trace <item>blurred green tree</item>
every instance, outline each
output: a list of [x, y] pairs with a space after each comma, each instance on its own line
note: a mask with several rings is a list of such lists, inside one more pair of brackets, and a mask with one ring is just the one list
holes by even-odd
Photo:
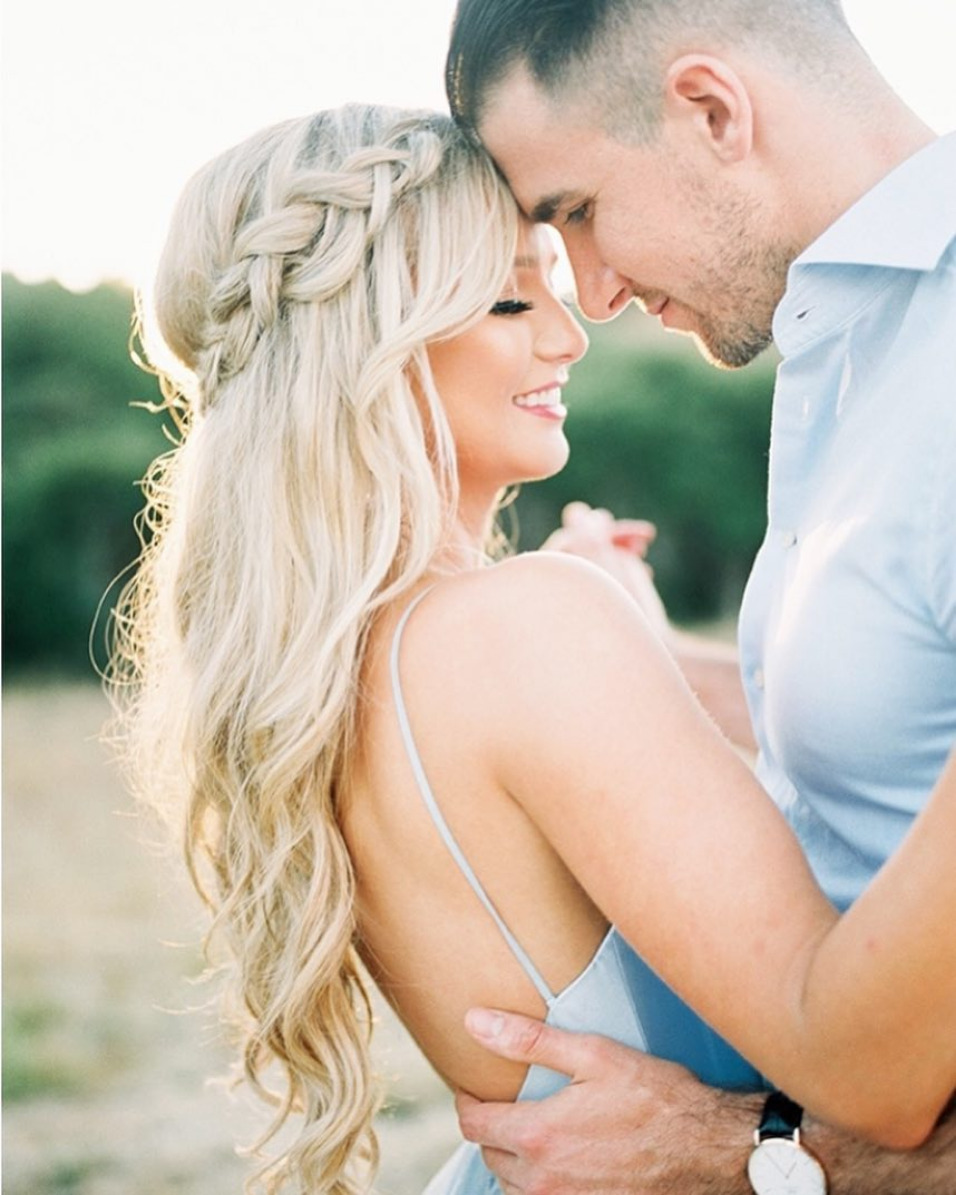
[[75, 294], [54, 283], [27, 285], [5, 274], [2, 281], [3, 341], [3, 655], [7, 669], [89, 671], [88, 640], [100, 596], [138, 552], [132, 519], [142, 500], [135, 482], [165, 443], [159, 420], [133, 408], [132, 403], [158, 400], [156, 381], [133, 363], [129, 349], [132, 309], [130, 292], [106, 285], [86, 294]]
[[545, 482], [524, 488], [515, 503], [521, 547], [537, 546], [555, 525], [564, 504], [577, 498], [609, 509], [616, 515], [648, 518], [658, 524], [659, 536], [648, 555], [670, 614], [681, 620], [713, 619], [734, 614], [765, 526], [767, 458], [774, 361], [769, 355], [740, 371], [719, 370], [704, 361], [689, 340], [665, 334], [635, 310], [611, 324], [589, 328], [592, 349], [573, 371], [566, 395], [571, 458], [564, 472]]
[[[134, 363], [130, 349], [132, 297], [124, 288], [105, 286], [77, 295], [55, 284], [29, 285], [3, 276], [3, 651], [7, 669], [89, 671], [88, 640], [100, 598], [138, 553], [132, 522], [143, 501], [137, 484], [152, 458], [169, 447], [161, 419], [134, 406], [159, 400], [157, 382]], [[765, 360], [736, 373], [721, 372], [705, 364], [686, 340], [659, 335], [653, 323], [634, 311], [609, 325], [589, 327], [592, 349], [574, 371], [567, 392], [571, 462], [562, 474], [544, 483], [525, 487], [515, 505], [522, 549], [538, 546], [559, 521], [563, 504], [577, 497], [620, 514], [652, 518], [661, 530], [650, 557], [668, 607], [678, 619], [703, 619], [734, 613], [764, 525], [772, 362]]]

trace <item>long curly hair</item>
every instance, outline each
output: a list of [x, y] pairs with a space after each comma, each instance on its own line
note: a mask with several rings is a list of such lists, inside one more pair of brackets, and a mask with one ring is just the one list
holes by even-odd
[[[457, 494], [454, 448], [428, 366], [426, 345], [465, 329], [491, 307], [512, 267], [518, 210], [490, 161], [443, 116], [351, 105], [272, 127], [213, 160], [190, 181], [177, 208], [157, 275], [145, 340], [181, 434], [173, 450], [155, 461], [145, 480], [139, 567], [113, 612], [110, 690], [118, 712], [114, 734], [138, 796], [182, 828], [189, 873], [214, 915], [207, 950], [223, 944], [242, 1026], [244, 1075], [276, 1110], [262, 1142], [280, 1150], [251, 1179], [265, 1190], [351, 1195], [369, 1188], [378, 1162], [373, 1123], [380, 1092], [370, 1066], [368, 998], [354, 948], [353, 871], [337, 820], [355, 735], [360, 674], [370, 626], [382, 607], [410, 589], [428, 568], [448, 529]], [[292, 1115], [299, 1131], [290, 1147], [277, 1147], [273, 1138]], [[281, 1092], [271, 1092], [265, 1071], [277, 1063]]]

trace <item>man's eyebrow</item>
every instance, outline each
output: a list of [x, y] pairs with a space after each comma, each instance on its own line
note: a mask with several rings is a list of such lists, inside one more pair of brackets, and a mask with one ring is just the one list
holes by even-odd
[[544, 197], [535, 205], [529, 213], [529, 219], [534, 223], [550, 223], [554, 218], [557, 212], [569, 199], [571, 192], [567, 191], [562, 191]]

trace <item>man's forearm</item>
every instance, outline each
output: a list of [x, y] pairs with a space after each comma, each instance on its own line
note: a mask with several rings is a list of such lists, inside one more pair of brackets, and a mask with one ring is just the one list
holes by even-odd
[[[892, 1151], [869, 1143], [809, 1117], [804, 1118], [801, 1139], [821, 1161], [827, 1174], [829, 1195], [956, 1195], [956, 1109], [952, 1105], [932, 1136], [922, 1147], [911, 1151]], [[722, 1164], [712, 1157], [711, 1183], [702, 1177], [694, 1195], [753, 1195], [745, 1172], [750, 1143], [764, 1096], [726, 1094], [722, 1099], [722, 1115], [713, 1122], [727, 1144], [729, 1138], [741, 1143], [732, 1163], [729, 1149]]]
[[[484, 1103], [461, 1093], [457, 1108], [464, 1137], [482, 1146], [484, 1159], [510, 1192], [548, 1192], [552, 1195], [591, 1195], [597, 1190], [627, 1195], [753, 1195], [746, 1168], [767, 1093], [732, 1093], [702, 1083], [683, 1067], [605, 1039], [571, 1033], [522, 1016], [486, 1010], [472, 1011], [466, 1024], [477, 1041], [499, 1055], [525, 1064], [546, 1066], [572, 1077], [572, 1082], [547, 1099], [514, 1103]], [[805, 1117], [803, 1138], [822, 1163], [829, 1177], [830, 1195], [956, 1195], [956, 1109], [951, 1105], [932, 1138], [917, 1150], [894, 1153]]]

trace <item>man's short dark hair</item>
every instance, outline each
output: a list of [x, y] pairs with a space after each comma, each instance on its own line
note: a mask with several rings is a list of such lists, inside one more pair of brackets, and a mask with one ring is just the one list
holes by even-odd
[[603, 29], [609, 10], [631, 7], [625, 0], [531, 0], [460, 0], [454, 21], [446, 68], [446, 87], [453, 117], [466, 127], [477, 128], [486, 95], [518, 61], [526, 63], [533, 78], [550, 93], [572, 62], [586, 56], [597, 34]]
[[583, 96], [593, 117], [616, 134], [643, 140], [652, 134], [659, 120], [663, 63], [668, 49], [693, 36], [702, 38], [701, 49], [752, 43], [804, 78], [836, 87], [842, 82], [833, 60], [834, 43], [852, 41], [839, 0], [459, 0], [446, 66], [446, 90], [453, 117], [476, 137], [491, 92], [519, 65], [547, 97]]

